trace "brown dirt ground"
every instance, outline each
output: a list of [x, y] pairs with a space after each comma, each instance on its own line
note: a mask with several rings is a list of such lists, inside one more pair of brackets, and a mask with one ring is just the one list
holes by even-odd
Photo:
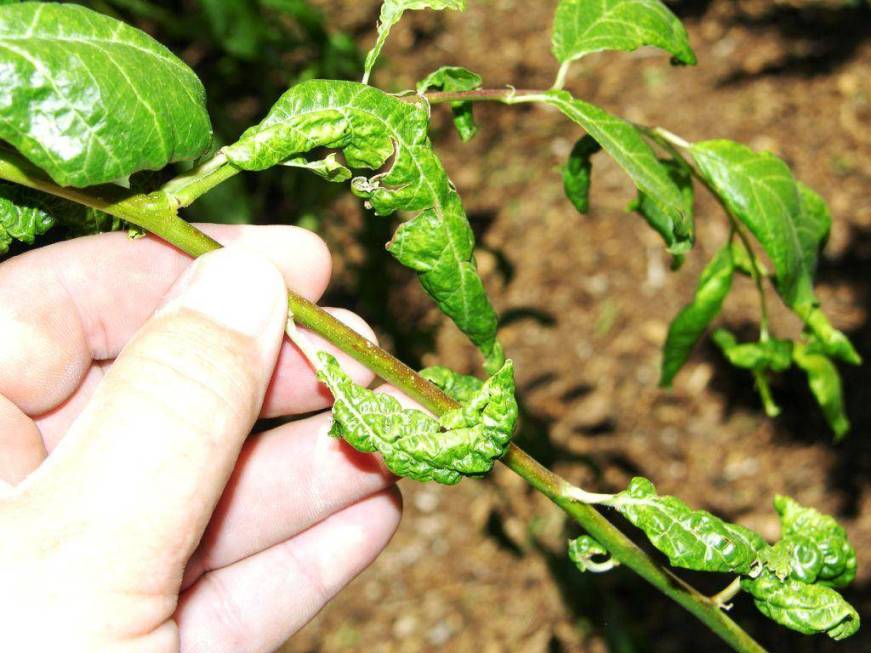
[[[633, 192], [626, 176], [602, 155], [595, 162], [591, 214], [579, 217], [563, 197], [558, 171], [579, 131], [548, 109], [478, 107], [482, 131], [470, 145], [459, 144], [443, 107], [434, 111], [436, 141], [480, 236], [479, 264], [498, 310], [511, 318], [500, 333], [515, 363], [527, 413], [523, 426], [529, 448], [569, 479], [595, 490], [620, 490], [635, 473], [651, 477], [660, 489], [776, 538], [778, 530], [770, 500], [779, 492], [840, 516], [860, 554], [859, 578], [848, 597], [865, 617], [871, 616], [871, 548], [869, 367], [844, 371], [853, 431], [846, 442], [835, 447], [799, 375], [787, 377], [774, 388], [785, 414], [774, 422], [763, 415], [747, 375], [729, 370], [709, 344], [701, 347], [668, 393], [657, 388], [659, 356], [668, 321], [691, 295], [696, 276], [725, 234], [725, 222], [707, 196], [697, 202], [700, 243], [681, 272], [672, 274], [657, 235], [624, 209]], [[457, 489], [403, 483], [407, 511], [399, 531], [383, 556], [284, 649], [284, 653], [356, 651], [478, 651], [484, 652], [717, 651], [727, 649], [688, 615], [624, 570], [590, 578], [573, 572], [562, 554], [567, 530], [562, 514], [502, 467], [487, 482], [464, 481]], [[818, 288], [826, 310], [871, 360], [869, 273], [871, 269], [871, 44], [871, 12], [838, 8], [838, 3], [690, 0], [674, 5], [685, 18], [701, 64], [695, 68], [673, 68], [655, 51], [590, 56], [570, 76], [571, 91], [635, 121], [663, 125], [691, 140], [726, 136], [777, 153], [828, 199], [836, 217]], [[556, 69], [549, 52], [549, 26], [554, 3], [513, 0], [474, 1], [465, 15], [417, 12], [395, 30], [376, 81], [389, 90], [407, 88], [439, 64], [463, 65], [482, 73], [488, 86], [548, 87]], [[454, 327], [443, 323], [407, 274], [388, 272], [404, 291], [387, 305], [395, 322], [380, 325], [386, 344], [400, 346], [395, 333], [431, 325], [435, 331], [436, 353], [423, 359], [472, 371], [476, 359]], [[768, 624], [744, 599], [732, 615], [772, 651], [871, 651], [871, 626], [844, 643], [800, 636]], [[352, 241], [363, 219], [355, 201], [338, 203], [327, 233], [338, 255], [336, 297], [351, 297], [350, 271], [366, 256]], [[371, 44], [377, 1], [321, 1], [335, 23]], [[723, 320], [737, 329], [755, 323], [755, 297], [749, 283], [737, 284]], [[795, 334], [795, 320], [779, 309], [773, 321], [780, 334]], [[694, 578], [703, 589], [716, 590], [709, 578]]]

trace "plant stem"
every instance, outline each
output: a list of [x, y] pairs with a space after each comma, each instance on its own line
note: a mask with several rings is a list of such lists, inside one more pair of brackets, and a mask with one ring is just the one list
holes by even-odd
[[[137, 195], [112, 187], [90, 188], [87, 192], [58, 186], [17, 155], [0, 149], [0, 178], [101, 210], [144, 228], [194, 257], [219, 248], [220, 244], [177, 216], [178, 207], [192, 203], [197, 197], [236, 172], [222, 160], [208, 162], [166, 185], [163, 189], [147, 195]], [[654, 561], [592, 506], [571, 498], [579, 495], [567, 481], [546, 468], [513, 443], [501, 461], [573, 518], [619, 562], [628, 567], [694, 615], [735, 650], [744, 653], [764, 653], [764, 649], [723, 612], [715, 603]], [[435, 414], [440, 415], [460, 405], [403, 363], [309, 301], [293, 292], [288, 293], [289, 313], [296, 322], [316, 333]], [[509, 90], [492, 92], [506, 103], [533, 101], [540, 93]], [[443, 93], [444, 101], [455, 101], [460, 94]]]

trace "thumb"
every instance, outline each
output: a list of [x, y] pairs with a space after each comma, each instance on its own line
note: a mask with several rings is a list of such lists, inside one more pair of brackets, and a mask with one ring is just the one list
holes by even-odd
[[286, 290], [281, 274], [271, 263], [241, 248], [229, 248], [210, 253], [196, 261], [171, 293], [171, 298], [125, 347], [100, 384], [92, 400], [46, 463], [31, 477], [35, 497], [44, 497], [53, 519], [59, 521], [63, 533], [84, 533], [91, 560], [120, 562], [107, 571], [117, 583], [128, 569], [135, 579], [174, 581], [197, 544], [234, 466], [239, 450], [255, 421], [278, 354], [287, 314]]

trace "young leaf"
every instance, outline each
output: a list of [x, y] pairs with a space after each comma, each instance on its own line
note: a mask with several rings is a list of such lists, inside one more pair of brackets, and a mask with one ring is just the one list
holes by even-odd
[[461, 11], [465, 10], [465, 0], [384, 0], [381, 9], [378, 27], [378, 36], [375, 44], [366, 57], [363, 84], [367, 83], [373, 67], [393, 26], [399, 21], [406, 10], [416, 10], [429, 9], [440, 10], [449, 9]]
[[643, 531], [654, 546], [668, 557], [672, 566], [702, 571], [720, 572], [749, 573], [759, 557], [758, 552], [768, 546], [758, 534], [740, 525], [727, 523], [708, 512], [701, 510], [693, 510], [674, 496], [657, 496], [654, 484], [641, 476], [632, 479], [627, 490], [616, 495], [608, 504], [613, 506], [632, 523]]
[[404, 408], [393, 398], [355, 385], [339, 366], [335, 358], [322, 351], [318, 356], [320, 366], [318, 376], [330, 389], [335, 399], [330, 435], [342, 438], [361, 452], [380, 452], [389, 469], [398, 475], [421, 481], [433, 480], [445, 484], [456, 484], [462, 476], [478, 476], [490, 471], [495, 461], [507, 451], [517, 417], [517, 405], [514, 396], [513, 366], [508, 360], [499, 372], [482, 384], [480, 390], [462, 407], [447, 413], [437, 420], [418, 410]]
[[553, 53], [558, 60], [564, 64], [578, 59], [590, 53], [606, 50], [631, 51], [643, 46], [655, 46], [672, 54], [675, 62], [691, 65], [696, 64], [696, 58], [690, 46], [686, 30], [678, 18], [660, 0], [560, 0], [555, 16], [552, 39]]
[[811, 348], [798, 343], [793, 350], [793, 359], [798, 366], [806, 372], [809, 386], [837, 440], [842, 438], [850, 429], [850, 423], [847, 417], [844, 404], [840, 376], [836, 367], [826, 355], [814, 352]]
[[[757, 153], [741, 144], [725, 140], [699, 142], [690, 147], [701, 173], [735, 218], [746, 224], [770, 258], [775, 270], [775, 286], [787, 305], [815, 331], [819, 324], [810, 320], [819, 305], [813, 291], [813, 281], [820, 249], [827, 237], [831, 220], [822, 198], [807, 187], [797, 182], [786, 164], [771, 153]], [[829, 339], [836, 338], [839, 344], [833, 345], [846, 362], [857, 364], [861, 359], [843, 335], [828, 333]]]
[[855, 633], [860, 625], [859, 615], [853, 607], [843, 599], [836, 590], [817, 584], [808, 584], [789, 578], [781, 580], [769, 571], [765, 570], [756, 578], [745, 577], [741, 579], [741, 588], [753, 596], [756, 607], [767, 617], [780, 624], [804, 634], [826, 633], [835, 640], [841, 640]]
[[[431, 88], [449, 92], [457, 92], [474, 90], [481, 87], [482, 79], [479, 75], [462, 67], [445, 66], [431, 73], [417, 85], [417, 91], [422, 94]], [[454, 123], [462, 141], [467, 142], [473, 138], [478, 130], [474, 120], [472, 102], [451, 102]]]
[[441, 308], [484, 354], [488, 372], [493, 373], [503, 365], [504, 355], [496, 339], [497, 318], [477, 273], [474, 258], [474, 236], [459, 197], [433, 149], [428, 137], [429, 113], [424, 103], [408, 103], [377, 89], [353, 82], [312, 80], [294, 86], [279, 99], [262, 122], [246, 131], [236, 143], [222, 150], [232, 163], [246, 170], [262, 170], [319, 147], [342, 148], [348, 167], [378, 169], [393, 158], [390, 168], [369, 178], [359, 177], [352, 181], [352, 191], [365, 199], [378, 215], [388, 215], [398, 211], [418, 212], [415, 217], [401, 225], [387, 247], [400, 262], [416, 271], [423, 286]]
[[738, 343], [734, 335], [726, 329], [722, 328], [715, 331], [712, 338], [732, 365], [741, 368], [759, 372], [764, 371], [783, 372], [791, 366], [794, 346], [793, 341], [773, 339], [764, 341], [747, 343]]
[[469, 402], [482, 388], [484, 381], [474, 376], [461, 374], [449, 368], [441, 366], [434, 366], [420, 370], [420, 375], [438, 387], [454, 400], [460, 403]]
[[668, 252], [678, 257], [690, 250], [694, 244], [695, 228], [693, 217], [694, 193], [691, 170], [682, 162], [672, 159], [661, 159], [660, 162], [681, 193], [683, 201], [683, 210], [680, 214], [664, 211], [658, 203], [652, 200], [643, 192], [639, 191], [637, 199], [629, 205], [629, 209], [638, 212], [663, 239], [666, 244]]
[[346, 167], [337, 161], [335, 153], [331, 153], [325, 158], [320, 160], [310, 161], [302, 157], [296, 157], [285, 160], [280, 164], [289, 167], [293, 167], [305, 169], [329, 181], [336, 183], [341, 183], [350, 180], [353, 176], [351, 171]]
[[607, 151], [617, 164], [627, 172], [638, 188], [661, 207], [675, 223], [685, 221], [685, 200], [680, 190], [637, 129], [630, 123], [607, 112], [599, 107], [575, 98], [566, 91], [552, 90], [543, 94], [543, 101], [557, 108], [571, 120], [579, 125]]
[[671, 323], [664, 347], [660, 386], [669, 387], [677, 373], [687, 361], [695, 345], [714, 318], [719, 314], [723, 303], [731, 287], [734, 269], [730, 248], [727, 246], [719, 251], [708, 264], [702, 273], [692, 303], [684, 306]]
[[819, 551], [819, 566], [817, 573], [812, 579], [803, 582], [815, 582], [836, 588], [845, 587], [855, 579], [857, 564], [855, 552], [848, 540], [846, 531], [833, 517], [820, 513], [814, 509], [803, 506], [788, 496], [777, 496], [774, 501], [774, 506], [780, 517], [781, 525], [781, 541], [800, 540], [807, 540]]
[[571, 151], [568, 162], [562, 171], [564, 190], [567, 197], [572, 203], [579, 213], [584, 214], [589, 210], [589, 193], [591, 180], [592, 164], [591, 157], [601, 150], [601, 146], [588, 134], [578, 140]]
[[13, 240], [18, 240], [27, 244], [33, 244], [36, 237], [43, 234], [54, 225], [55, 220], [42, 201], [38, 194], [20, 186], [0, 182], [0, 254], [5, 254]]
[[28, 3], [5, 5], [0, 10], [0, 46], [4, 53], [4, 73], [0, 77], [0, 139], [6, 140], [61, 185], [79, 187], [110, 182], [140, 170], [161, 168], [170, 162], [197, 157], [207, 149], [211, 138], [211, 125], [206, 111], [204, 87], [189, 67], [145, 33], [119, 21], [74, 4]]
[[598, 573], [609, 570], [619, 563], [611, 559], [600, 562], [593, 560], [597, 557], [608, 556], [608, 551], [589, 535], [584, 535], [569, 541], [568, 552], [569, 558], [577, 567], [582, 572], [589, 571]]

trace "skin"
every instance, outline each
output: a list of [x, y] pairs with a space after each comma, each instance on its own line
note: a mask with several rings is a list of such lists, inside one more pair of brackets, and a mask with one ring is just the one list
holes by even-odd
[[[169, 246], [151, 238], [131, 242], [124, 234], [106, 234], [45, 247], [0, 264], [0, 621], [0, 651], [265, 653], [279, 646], [376, 557], [393, 535], [402, 506], [394, 479], [377, 460], [326, 436], [330, 415], [321, 413], [248, 437], [257, 417], [307, 413], [328, 407], [330, 398], [298, 350], [283, 338], [287, 287], [317, 301], [329, 281], [330, 261], [326, 246], [313, 234], [293, 227], [206, 227], [207, 232], [228, 247], [192, 261]], [[331, 351], [359, 384], [372, 382], [369, 372], [311, 336], [316, 346]], [[372, 331], [354, 314], [337, 310], [335, 315], [372, 340]]]

